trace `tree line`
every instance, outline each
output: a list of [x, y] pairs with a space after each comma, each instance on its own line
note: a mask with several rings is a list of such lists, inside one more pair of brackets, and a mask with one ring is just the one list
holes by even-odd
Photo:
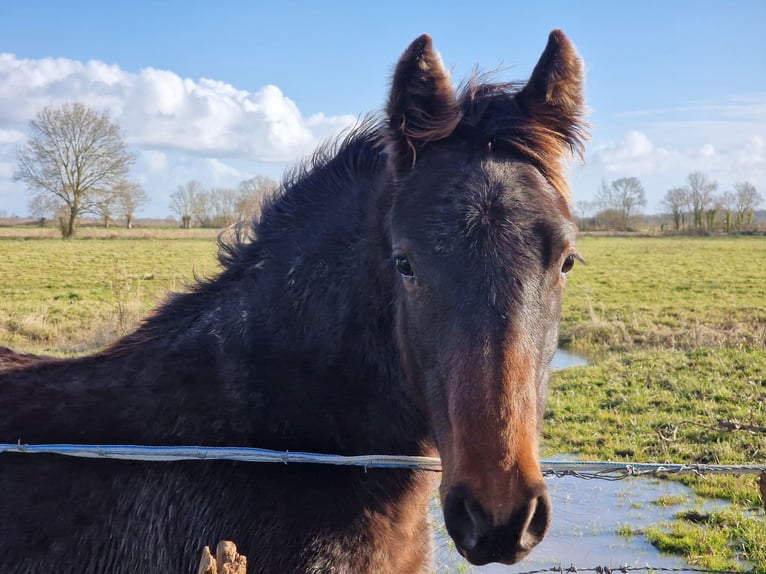
[[[43, 223], [52, 218], [58, 223], [63, 238], [74, 238], [80, 220], [87, 215], [99, 218], [107, 228], [119, 217], [131, 229], [136, 214], [148, 203], [148, 197], [141, 185], [129, 179], [129, 171], [135, 162], [135, 156], [129, 152], [119, 125], [111, 119], [107, 111], [97, 111], [76, 101], [57, 107], [44, 107], [29, 124], [29, 136], [25, 144], [18, 149], [13, 179], [25, 183], [32, 194], [29, 204], [29, 213]], [[170, 209], [181, 219], [182, 226], [224, 227], [236, 221], [240, 215], [253, 213], [265, 195], [277, 187], [276, 182], [264, 176], [257, 176], [240, 182], [238, 188], [220, 188], [204, 189], [198, 181], [190, 181], [171, 195]]]
[[[735, 183], [732, 189], [717, 193], [719, 187], [717, 182], [700, 171], [688, 173], [686, 184], [666, 191], [661, 204], [666, 223], [662, 223], [662, 230], [669, 232], [714, 232], [737, 233], [752, 230], [755, 210], [763, 201], [763, 197], [751, 182], [745, 181]], [[593, 201], [581, 201], [576, 203], [576, 210], [581, 228], [620, 231], [635, 229], [641, 224], [647, 202], [644, 186], [637, 177], [623, 177], [610, 182], [602, 181]]]
[[264, 197], [276, 189], [278, 183], [267, 177], [259, 175], [252, 178], [241, 181], [237, 188], [217, 187], [206, 189], [196, 180], [191, 180], [183, 185], [179, 185], [177, 189], [170, 197], [170, 209], [181, 220], [181, 227], [188, 229], [193, 226], [204, 227], [224, 227], [232, 224], [243, 214], [251, 215], [256, 213]]
[[663, 199], [663, 205], [671, 218], [672, 230], [677, 232], [686, 231], [703, 231], [710, 232], [721, 230], [727, 233], [738, 233], [752, 229], [755, 209], [763, 202], [763, 197], [752, 183], [745, 181], [736, 182], [732, 189], [717, 193], [718, 182], [709, 178], [702, 172], [696, 170], [687, 176], [687, 185], [673, 188], [667, 191]]

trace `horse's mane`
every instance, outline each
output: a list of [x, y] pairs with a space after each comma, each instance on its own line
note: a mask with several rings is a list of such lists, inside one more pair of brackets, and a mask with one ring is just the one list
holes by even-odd
[[267, 241], [273, 229], [284, 228], [285, 221], [289, 221], [292, 228], [299, 227], [306, 215], [313, 217], [312, 207], [335, 205], [337, 210], [343, 203], [343, 194], [364, 186], [364, 175], [368, 174], [372, 178], [385, 166], [386, 158], [379, 143], [384, 122], [378, 115], [368, 115], [336, 137], [325, 142], [316, 149], [313, 154], [286, 171], [279, 186], [270, 194], [265, 197], [259, 212], [250, 219], [241, 219], [218, 237], [218, 259], [224, 270], [245, 264], [258, 255], [253, 245], [259, 241]]

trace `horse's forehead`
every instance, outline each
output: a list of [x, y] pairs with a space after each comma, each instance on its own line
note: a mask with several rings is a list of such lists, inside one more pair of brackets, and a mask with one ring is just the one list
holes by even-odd
[[433, 176], [425, 175], [419, 188], [403, 190], [407, 197], [399, 219], [395, 224], [399, 231], [411, 239], [425, 240], [438, 251], [452, 251], [459, 244], [464, 244], [475, 257], [514, 243], [533, 243], [537, 240], [556, 240], [568, 235], [571, 224], [566, 203], [535, 168], [526, 163], [485, 157], [478, 159], [458, 159], [446, 169], [436, 170]]

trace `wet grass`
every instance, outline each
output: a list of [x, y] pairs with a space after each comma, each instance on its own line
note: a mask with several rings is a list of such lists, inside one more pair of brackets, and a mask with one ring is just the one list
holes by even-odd
[[[630, 461], [723, 464], [766, 464], [766, 433], [733, 430], [721, 426], [719, 422], [733, 421], [766, 428], [766, 238], [625, 238], [583, 237], [577, 244], [589, 265], [576, 268], [570, 276], [561, 330], [564, 343], [597, 359], [591, 365], [558, 372], [553, 377], [543, 440], [546, 452], [568, 452], [584, 459]], [[637, 533], [663, 551], [679, 554], [689, 563], [701, 567], [766, 572], [766, 533], [763, 505], [754, 476], [723, 476], [689, 477], [682, 479], [699, 495], [729, 500], [728, 507], [705, 514], [679, 513], [674, 521]], [[658, 506], [684, 505], [682, 500], [657, 500]], [[623, 536], [631, 532], [630, 525], [624, 526]]]

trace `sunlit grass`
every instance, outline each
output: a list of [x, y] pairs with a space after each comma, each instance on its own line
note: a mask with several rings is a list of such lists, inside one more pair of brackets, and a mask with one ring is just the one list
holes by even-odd
[[175, 239], [125, 239], [64, 241], [57, 239], [14, 240], [0, 239], [0, 329], [0, 344], [18, 348], [27, 352], [66, 353], [87, 351], [102, 345], [131, 329], [171, 291], [186, 289], [194, 280], [194, 275], [209, 276], [217, 271], [215, 236], [188, 239], [177, 231]]
[[578, 266], [570, 273], [563, 312], [561, 332], [562, 341], [574, 349], [595, 353], [601, 350], [624, 351], [635, 348], [655, 347], [685, 349], [743, 345], [763, 346], [766, 336], [766, 237], [697, 238], [679, 237], [663, 238], [583, 237], [578, 240], [578, 248], [588, 264]]

